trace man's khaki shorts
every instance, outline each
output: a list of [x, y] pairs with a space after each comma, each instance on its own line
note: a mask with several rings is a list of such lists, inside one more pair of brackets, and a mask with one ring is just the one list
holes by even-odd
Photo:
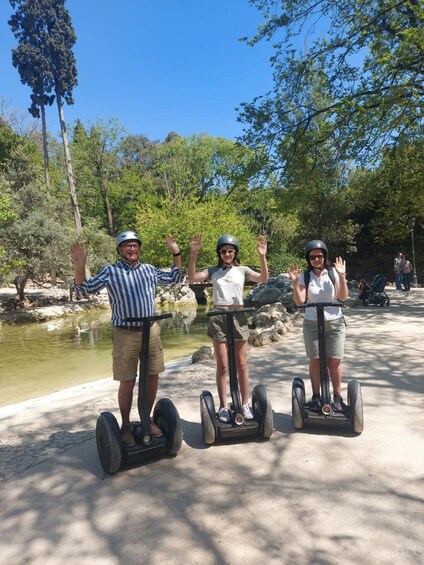
[[[125, 381], [135, 379], [138, 375], [138, 365], [141, 348], [143, 332], [139, 331], [128, 330], [124, 328], [112, 327], [112, 340], [113, 346], [112, 350], [113, 360], [113, 379], [119, 381]], [[151, 327], [150, 331], [149, 350], [148, 375], [154, 375], [163, 372], [165, 369], [162, 344], [160, 337], [160, 325], [155, 322]]]

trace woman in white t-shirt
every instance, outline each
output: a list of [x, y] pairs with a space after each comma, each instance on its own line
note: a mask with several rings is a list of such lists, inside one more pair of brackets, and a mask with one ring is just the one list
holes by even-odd
[[[269, 276], [266, 258], [267, 242], [264, 236], [259, 236], [257, 247], [260, 264], [260, 273], [246, 266], [241, 266], [238, 258], [239, 244], [238, 239], [231, 235], [222, 235], [218, 240], [216, 249], [218, 257], [218, 265], [196, 272], [196, 260], [201, 247], [201, 234], [195, 234], [192, 240], [188, 272], [189, 282], [203, 282], [210, 279], [213, 287], [213, 301], [215, 309], [225, 308], [238, 309], [243, 308], [243, 289], [246, 280], [261, 283], [267, 282]], [[218, 417], [221, 422], [230, 422], [230, 417], [227, 407], [227, 381], [228, 359], [226, 327], [226, 316], [217, 315], [210, 318], [208, 325], [208, 336], [212, 339], [217, 364], [216, 381], [220, 404], [218, 412]], [[245, 313], [240, 313], [234, 316], [234, 325], [235, 353], [238, 379], [242, 403], [243, 414], [246, 419], [254, 419], [249, 405], [249, 379], [247, 363], [247, 341], [249, 332]]]
[[[289, 269], [289, 275], [293, 284], [293, 298], [296, 305], [300, 306], [305, 303], [334, 302], [336, 306], [324, 308], [327, 363], [333, 390], [333, 409], [340, 412], [344, 410], [343, 401], [341, 394], [342, 369], [341, 364], [344, 353], [345, 325], [339, 301], [347, 300], [349, 292], [346, 281], [346, 263], [341, 257], [337, 257], [334, 266], [328, 259], [328, 250], [326, 244], [320, 240], [312, 240], [305, 246], [305, 257], [308, 263], [309, 283], [307, 289], [305, 283], [305, 273], [302, 273], [296, 264], [292, 264]], [[313, 393], [310, 410], [321, 411], [320, 382], [320, 368], [318, 348], [318, 338], [317, 313], [315, 308], [306, 308], [304, 317], [303, 330], [306, 352], [309, 359], [309, 373]], [[332, 278], [328, 270], [332, 269]]]

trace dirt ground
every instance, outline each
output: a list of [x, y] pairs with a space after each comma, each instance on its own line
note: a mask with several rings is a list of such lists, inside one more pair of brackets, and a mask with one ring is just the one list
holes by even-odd
[[390, 291], [391, 307], [359, 307], [346, 310], [347, 334], [344, 383], [353, 378], [360, 380], [364, 402], [365, 424], [363, 433], [357, 436], [347, 427], [308, 426], [299, 432], [294, 429], [291, 414], [291, 382], [295, 376], [305, 377], [307, 367], [300, 327], [286, 335], [283, 343], [248, 350], [251, 384], [264, 383], [272, 402], [275, 429], [269, 442], [259, 438], [221, 443], [208, 447], [203, 444], [199, 410], [199, 393], [207, 388], [216, 396], [213, 363], [191, 365], [162, 375], [158, 397], [169, 396], [181, 415], [184, 437], [182, 448], [176, 457], [159, 459], [109, 476], [100, 468], [94, 432], [97, 415], [103, 410], [116, 411], [116, 386], [109, 380], [78, 387], [48, 397], [0, 409], [0, 563], [39, 564], [159, 564], [244, 565], [250, 562], [273, 564], [415, 564], [423, 562], [423, 518], [424, 420], [422, 408], [424, 335], [424, 289], [414, 289], [409, 293]]

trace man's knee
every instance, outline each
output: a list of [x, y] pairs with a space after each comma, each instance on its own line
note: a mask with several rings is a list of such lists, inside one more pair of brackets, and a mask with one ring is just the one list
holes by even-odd
[[132, 392], [134, 388], [135, 383], [135, 379], [130, 379], [132, 380], [120, 381], [120, 385], [119, 387], [122, 392]]

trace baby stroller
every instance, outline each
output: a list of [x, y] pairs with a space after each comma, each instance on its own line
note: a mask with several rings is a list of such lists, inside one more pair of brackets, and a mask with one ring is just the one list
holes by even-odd
[[390, 304], [390, 300], [387, 294], [384, 289], [387, 281], [386, 277], [380, 275], [376, 275], [371, 285], [364, 280], [361, 284], [361, 291], [359, 295], [359, 298], [365, 306], [370, 305], [379, 305], [382, 307], [386, 305], [389, 306]]

